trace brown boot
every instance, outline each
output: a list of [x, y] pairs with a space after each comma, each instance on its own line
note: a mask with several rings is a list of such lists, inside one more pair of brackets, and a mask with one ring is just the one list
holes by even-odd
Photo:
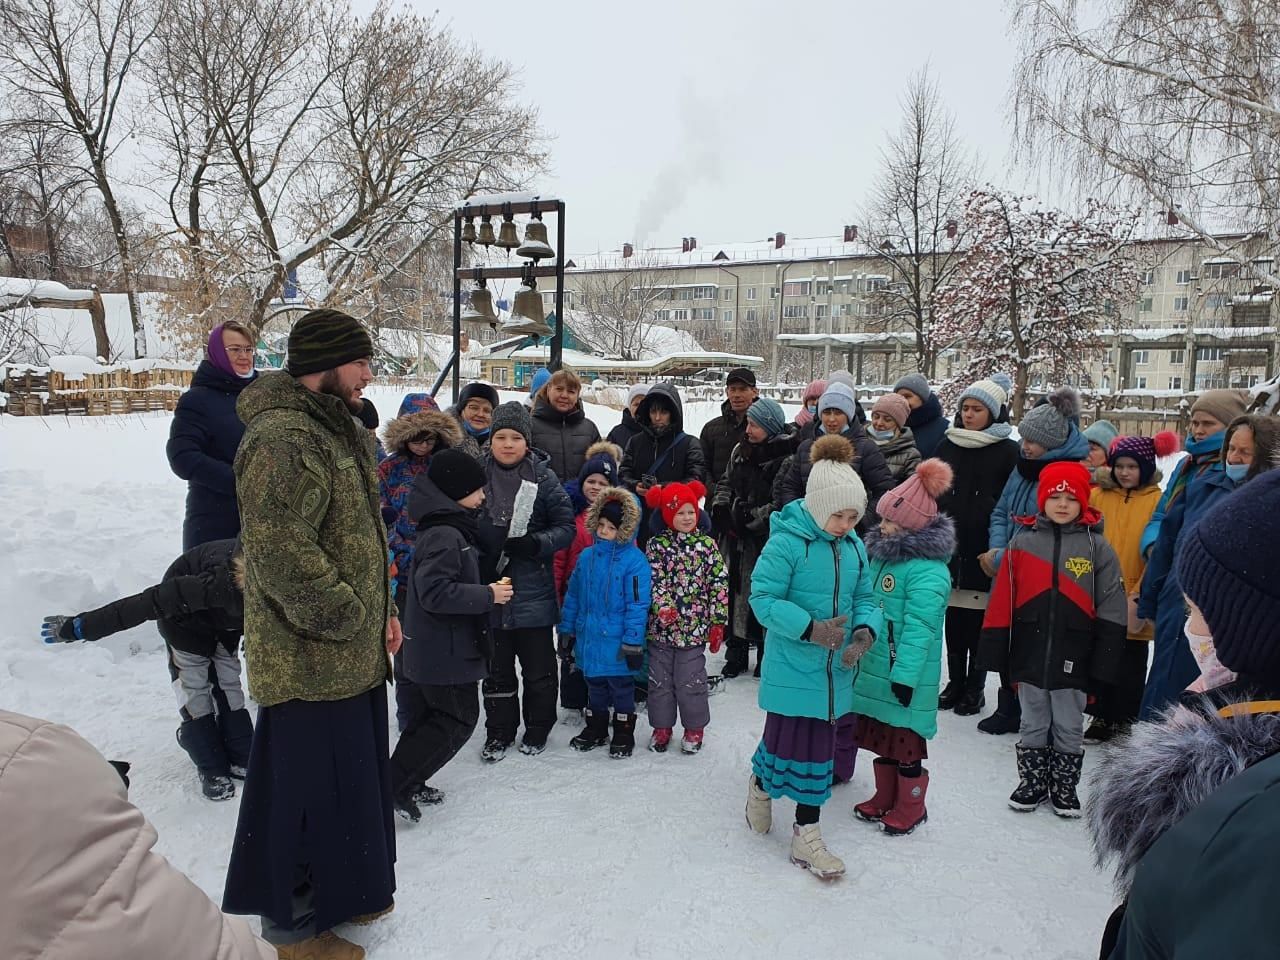
[[325, 931], [317, 936], [294, 944], [277, 946], [278, 960], [364, 960], [366, 954], [363, 948], [338, 936], [331, 931]]

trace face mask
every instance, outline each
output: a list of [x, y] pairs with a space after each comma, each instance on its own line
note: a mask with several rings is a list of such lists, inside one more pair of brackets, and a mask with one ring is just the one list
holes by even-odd
[[869, 435], [876, 441], [885, 442], [895, 438], [895, 431], [889, 430], [877, 430], [873, 428], [868, 428]]
[[1184, 625], [1184, 634], [1202, 675], [1189, 688], [1197, 692], [1203, 692], [1217, 687], [1234, 680], [1236, 675], [1219, 662], [1211, 636], [1193, 631], [1190, 626], [1191, 621], [1189, 617]]
[[1233, 481], [1238, 483], [1243, 481], [1250, 467], [1250, 464], [1226, 464], [1225, 467], [1226, 476]]
[[806, 407], [807, 411], [812, 415], [817, 416], [818, 411], [816, 401], [815, 403], [807, 404]]

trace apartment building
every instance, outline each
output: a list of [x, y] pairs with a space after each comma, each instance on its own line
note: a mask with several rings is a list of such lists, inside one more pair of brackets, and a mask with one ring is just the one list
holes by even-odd
[[[847, 228], [841, 236], [788, 239], [783, 233], [759, 242], [705, 245], [689, 237], [678, 247], [632, 248], [571, 258], [566, 275], [566, 307], [581, 312], [617, 310], [620, 297], [629, 296], [652, 321], [691, 331], [706, 349], [770, 356], [775, 367], [779, 348], [791, 354], [790, 370], [796, 370], [795, 349], [810, 351], [810, 369], [821, 371], [846, 362], [868, 383], [890, 383], [915, 364], [911, 329], [893, 317], [885, 292], [895, 280], [888, 260], [858, 238], [856, 228]], [[1123, 391], [1185, 392], [1221, 386], [1250, 386], [1275, 372], [1277, 344], [1270, 259], [1251, 254], [1252, 241], [1243, 237], [1220, 237], [1247, 262], [1222, 256], [1217, 248], [1178, 233], [1176, 227], [1136, 245], [1144, 269], [1137, 299], [1110, 308], [1115, 321], [1103, 335], [1106, 346], [1072, 384], [1108, 394]], [[941, 355], [936, 376], [944, 380], [963, 358], [959, 350]]]

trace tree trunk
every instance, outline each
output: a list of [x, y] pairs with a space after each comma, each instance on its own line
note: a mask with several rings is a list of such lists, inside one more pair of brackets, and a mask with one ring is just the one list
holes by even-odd
[[1011, 397], [1010, 418], [1015, 421], [1020, 421], [1024, 409], [1029, 381], [1029, 369], [1025, 363], [1019, 362], [1015, 371], [1013, 396]]
[[105, 306], [98, 288], [92, 287], [93, 295], [88, 307], [95, 339], [95, 350], [98, 357], [105, 361], [110, 358], [111, 346], [105, 321]]
[[136, 288], [136, 275], [130, 246], [118, 205], [104, 167], [95, 163], [96, 180], [111, 224], [121, 267], [133, 334], [135, 357], [144, 359], [147, 355], [146, 331], [141, 316], [140, 305]]

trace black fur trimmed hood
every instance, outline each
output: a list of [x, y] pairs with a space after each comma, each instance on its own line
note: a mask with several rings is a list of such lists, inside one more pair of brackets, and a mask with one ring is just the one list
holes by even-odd
[[940, 512], [935, 519], [919, 530], [904, 530], [891, 537], [885, 537], [877, 524], [869, 529], [863, 538], [870, 559], [895, 562], [917, 559], [949, 561], [955, 552], [956, 542], [955, 526], [951, 517]]
[[1127, 896], [1137, 865], [1152, 845], [1218, 788], [1256, 762], [1280, 749], [1280, 714], [1266, 713], [1222, 717], [1215, 711], [1215, 703], [1206, 697], [1200, 710], [1177, 704], [1156, 722], [1135, 724], [1129, 737], [1114, 742], [1090, 777], [1092, 790], [1086, 809], [1097, 864], [1101, 868], [1114, 861], [1116, 891]]

